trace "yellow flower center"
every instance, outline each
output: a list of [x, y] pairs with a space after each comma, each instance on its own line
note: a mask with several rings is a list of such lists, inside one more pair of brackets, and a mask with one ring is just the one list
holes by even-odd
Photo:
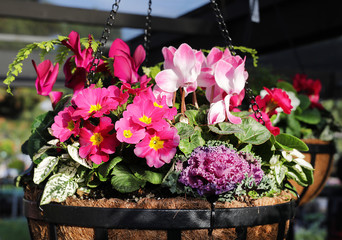
[[71, 131], [74, 130], [75, 126], [74, 122], [73, 122], [71, 119], [68, 123], [67, 129]]
[[143, 115], [143, 117], [139, 118], [140, 121], [147, 124], [151, 124], [152, 119], [147, 117], [148, 116]]
[[129, 130], [125, 130], [124, 129], [123, 134], [125, 138], [129, 138], [133, 135], [131, 131]]
[[102, 135], [100, 134], [102, 133], [94, 133], [92, 137], [91, 136], [90, 141], [94, 144], [92, 145], [96, 145], [98, 146], [102, 143], [103, 139]]
[[88, 113], [92, 113], [93, 111], [97, 111], [96, 112], [101, 110], [102, 108], [102, 107], [98, 102], [97, 105], [92, 105], [91, 104], [90, 109]]
[[158, 104], [159, 103], [155, 102], [153, 103], [155, 107], [162, 108], [163, 108], [163, 106]]
[[157, 151], [158, 150], [162, 148], [163, 148], [164, 141], [160, 140], [161, 139], [157, 136], [155, 136], [151, 138], [149, 145], [150, 148], [152, 148]]

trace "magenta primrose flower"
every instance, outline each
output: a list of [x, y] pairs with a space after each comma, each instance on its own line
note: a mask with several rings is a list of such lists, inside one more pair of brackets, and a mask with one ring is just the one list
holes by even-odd
[[74, 135], [75, 138], [79, 133], [80, 129], [79, 130], [80, 122], [81, 121], [75, 121], [71, 118], [75, 110], [72, 106], [70, 106], [59, 112], [54, 118], [54, 122], [51, 127], [53, 135], [57, 138], [62, 142], [64, 142], [69, 139], [71, 135]]
[[141, 158], [145, 158], [148, 166], [158, 168], [162, 167], [165, 163], [169, 163], [174, 156], [176, 152], [176, 147], [178, 146], [180, 139], [179, 135], [177, 133], [177, 129], [168, 125], [165, 128], [158, 132], [152, 129], [146, 130], [146, 135], [144, 139], [136, 145], [134, 151], [135, 155]]
[[33, 65], [37, 74], [37, 78], [35, 84], [37, 92], [39, 95], [48, 96], [52, 89], [57, 79], [59, 69], [59, 65], [60, 64], [56, 63], [55, 67], [50, 60], [45, 60], [37, 66], [34, 60], [32, 60]]
[[109, 53], [109, 57], [114, 58], [114, 65], [113, 63], [114, 71], [114, 76], [118, 77], [121, 81], [126, 83], [133, 84], [139, 82], [140, 77], [138, 73], [138, 69], [143, 62], [145, 58], [146, 54], [144, 49], [142, 45], [139, 45], [136, 49], [132, 58], [130, 54], [130, 50], [128, 46], [124, 41], [120, 39], [116, 39], [111, 46]]
[[89, 121], [85, 122], [84, 127], [80, 128], [79, 140], [80, 146], [79, 153], [81, 158], [86, 158], [92, 161], [96, 164], [99, 164], [103, 162], [107, 162], [109, 159], [109, 154], [114, 154], [115, 150], [119, 143], [116, 138], [114, 134], [110, 134], [114, 127], [110, 118], [108, 117], [101, 117], [98, 125], [96, 126], [92, 125]]
[[131, 119], [121, 118], [120, 120], [115, 123], [115, 130], [117, 131], [116, 135], [118, 140], [121, 142], [125, 142], [131, 144], [136, 144], [140, 142], [145, 136], [145, 128], [144, 128], [139, 125], [134, 123]]
[[108, 114], [110, 110], [115, 110], [120, 103], [112, 97], [110, 97], [111, 92], [105, 88], [97, 88], [93, 85], [88, 88], [86, 88], [80, 91], [73, 100], [73, 104], [77, 107], [72, 117], [80, 117], [86, 120], [90, 117], [100, 117], [104, 114]]

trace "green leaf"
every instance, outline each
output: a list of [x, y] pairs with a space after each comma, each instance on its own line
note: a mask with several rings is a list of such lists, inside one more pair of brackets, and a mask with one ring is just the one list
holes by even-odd
[[295, 148], [296, 149], [299, 151], [308, 151], [309, 149], [308, 147], [303, 141], [296, 137], [289, 134], [283, 133], [282, 133], [276, 136], [276, 142], [280, 144], [283, 148], [283, 149], [287, 150]]
[[226, 122], [221, 122], [223, 123], [219, 123], [216, 125], [209, 125], [209, 129], [213, 132], [222, 135], [228, 135], [240, 132], [242, 131], [239, 125]]
[[101, 182], [102, 181], [106, 181], [108, 176], [109, 176], [111, 171], [117, 164], [123, 160], [122, 157], [118, 156], [113, 159], [105, 163], [101, 164], [98, 168], [98, 176]]
[[300, 115], [296, 115], [296, 119], [302, 122], [314, 125], [314, 124], [318, 124], [321, 120], [321, 115], [318, 109], [316, 108], [312, 109], [307, 109], [303, 111]]
[[158, 172], [154, 172], [149, 170], [144, 170], [138, 167], [130, 166], [131, 170], [133, 171], [135, 176], [140, 179], [146, 181], [147, 181], [153, 184], [161, 184], [164, 177], [164, 174]]
[[303, 167], [303, 172], [304, 172], [307, 179], [307, 184], [309, 185], [313, 184], [314, 180], [314, 179], [313, 175], [314, 171], [304, 168]]
[[40, 205], [44, 205], [49, 203], [52, 202], [61, 202], [65, 201], [68, 196], [72, 196], [76, 191], [78, 187], [78, 184], [72, 180], [73, 179], [68, 176], [63, 174], [57, 174], [50, 177], [44, 189], [41, 200]]
[[235, 135], [240, 141], [244, 143], [248, 143], [256, 145], [259, 145], [264, 143], [271, 137], [271, 133], [268, 131], [266, 127], [259, 123], [254, 119], [250, 117], [251, 118], [242, 119], [242, 123], [240, 124], [241, 132], [235, 133]]
[[300, 109], [304, 110], [308, 109], [311, 104], [311, 102], [308, 96], [302, 94], [298, 94], [298, 96], [297, 96], [300, 101], [300, 106], [299, 104]]
[[181, 122], [179, 122], [175, 124], [175, 128], [176, 127], [178, 131], [178, 135], [180, 136], [180, 139], [184, 139], [190, 137], [192, 134], [193, 136], [194, 131], [194, 127], [188, 124]]
[[79, 150], [77, 146], [76, 148], [76, 144], [72, 144], [74, 145], [68, 145], [67, 148], [69, 154], [72, 159], [76, 162], [87, 168], [91, 169], [92, 167], [92, 162], [90, 160], [84, 159], [79, 156]]
[[308, 179], [303, 169], [300, 165], [295, 163], [288, 166], [288, 172], [290, 172], [296, 175], [296, 179], [294, 179], [299, 185], [303, 186], [307, 186], [308, 182]]
[[308, 162], [301, 158], [293, 158], [293, 161], [301, 166], [301, 167], [306, 169], [309, 170], [313, 171], [314, 170], [312, 165]]
[[67, 161], [65, 162], [59, 166], [57, 173], [61, 173], [71, 178], [74, 177], [80, 165], [79, 163], [72, 161]]
[[191, 145], [189, 139], [181, 139], [179, 144], [178, 146], [181, 151], [185, 154], [186, 154], [186, 155], [191, 153], [192, 151]]
[[146, 181], [140, 179], [134, 176], [132, 172], [126, 167], [120, 164], [118, 164], [114, 167], [112, 175], [114, 175], [113, 176], [111, 180], [111, 185], [112, 183], [113, 188], [122, 193], [126, 193], [135, 191], [142, 187], [144, 187], [146, 183]]
[[291, 83], [284, 81], [279, 81], [276, 83], [276, 87], [279, 88], [283, 89], [283, 90], [292, 92], [297, 93], [297, 91], [296, 91]]
[[51, 173], [58, 163], [59, 159], [59, 158], [54, 156], [51, 156], [44, 158], [34, 169], [33, 183], [38, 184], [45, 180], [50, 173]]
[[198, 125], [196, 121], [197, 113], [198, 115], [198, 110], [188, 110], [184, 112], [186, 113], [185, 114], [189, 120], [189, 124], [192, 125]]

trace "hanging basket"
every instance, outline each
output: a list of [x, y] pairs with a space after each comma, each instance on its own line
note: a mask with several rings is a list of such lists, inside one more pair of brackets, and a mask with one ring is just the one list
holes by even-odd
[[94, 200], [83, 200], [69, 197], [64, 204], [50, 204], [39, 207], [38, 203], [32, 199], [33, 194], [26, 191], [24, 202], [24, 212], [29, 224], [31, 239], [37, 240], [46, 239], [52, 240], [57, 239], [70, 239], [74, 240], [99, 239], [202, 239], [285, 239], [289, 226], [290, 220], [294, 218], [296, 204], [294, 200], [289, 200], [290, 195], [286, 194], [281, 197], [266, 197], [256, 200], [253, 207], [247, 207], [247, 204], [239, 202], [211, 204], [207, 201], [198, 199], [186, 199], [181, 197], [160, 199], [150, 198], [144, 198], [134, 202], [115, 198]]
[[311, 164], [315, 170], [313, 176], [314, 179], [313, 184], [307, 187], [303, 187], [299, 185], [295, 182], [291, 180], [291, 184], [296, 188], [297, 192], [300, 196], [299, 205], [302, 205], [308, 202], [318, 196], [323, 189], [326, 182], [331, 173], [332, 166], [333, 160], [333, 155], [335, 151], [334, 144], [331, 142], [324, 141], [316, 139], [302, 139], [307, 144], [309, 148], [309, 152], [305, 153], [305, 160]]

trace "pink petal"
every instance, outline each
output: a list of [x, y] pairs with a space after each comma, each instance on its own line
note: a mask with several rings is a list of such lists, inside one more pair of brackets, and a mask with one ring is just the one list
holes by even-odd
[[179, 88], [179, 84], [178, 77], [174, 71], [170, 69], [167, 69], [162, 71], [157, 74], [155, 80], [156, 80], [156, 84], [164, 91], [171, 93], [175, 92]]
[[53, 107], [55, 110], [55, 108], [57, 104], [60, 100], [62, 98], [63, 92], [55, 91], [53, 91], [49, 93], [49, 96]]
[[215, 68], [215, 78], [217, 85], [221, 88], [227, 93], [229, 94], [233, 90], [231, 86], [231, 82], [233, 77], [231, 73], [231, 72], [234, 73], [233, 70], [233, 66], [229, 63], [222, 60], [220, 60], [217, 64]]
[[133, 58], [135, 65], [135, 69], [133, 69], [137, 72], [139, 67], [143, 62], [145, 60], [146, 54], [145, 50], [142, 45], [139, 45], [136, 49], [134, 53]]
[[230, 97], [232, 96], [228, 95], [227, 95], [224, 100], [226, 114], [229, 121], [234, 124], [240, 124], [242, 120], [240, 120], [242, 119], [231, 114], [229, 109], [230, 103]]
[[215, 124], [220, 122], [224, 122], [226, 117], [225, 116], [225, 106], [223, 100], [211, 104], [210, 107], [208, 114], [208, 124]]
[[114, 65], [113, 63], [114, 69], [114, 76], [118, 77], [121, 81], [128, 82], [130, 82], [132, 74], [132, 68], [131, 63], [126, 57], [120, 56], [115, 56], [114, 61]]
[[180, 45], [180, 46], [175, 53], [173, 61], [175, 66], [176, 67], [181, 71], [183, 76], [184, 76], [188, 75], [185, 73], [189, 73], [189, 69], [195, 67], [196, 61], [196, 59], [194, 51], [190, 46], [184, 43]]
[[223, 54], [223, 52], [217, 48], [213, 47], [215, 48], [212, 48], [207, 57], [207, 66], [211, 66], [217, 62], [222, 58]]
[[162, 52], [164, 59], [164, 69], [167, 69], [174, 68], [173, 58], [174, 56], [175, 51], [176, 53], [176, 48], [175, 48], [171, 46], [171, 47], [168, 48], [164, 47], [163, 46]]
[[114, 40], [109, 51], [109, 55], [108, 56], [112, 58], [115, 56], [118, 56], [123, 55], [123, 52], [129, 55], [130, 55], [130, 50], [128, 46], [123, 40], [118, 38], [119, 39]]

